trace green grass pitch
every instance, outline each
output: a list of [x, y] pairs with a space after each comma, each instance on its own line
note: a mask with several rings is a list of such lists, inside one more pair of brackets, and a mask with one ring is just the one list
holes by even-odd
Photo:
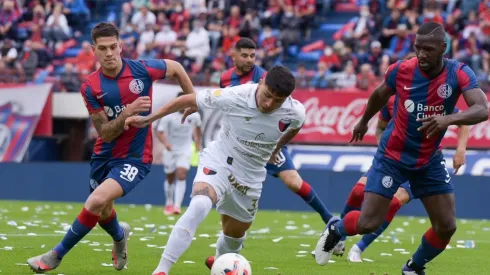
[[[254, 275], [266, 275], [365, 274], [400, 274], [402, 266], [419, 245], [421, 235], [430, 227], [428, 219], [413, 217], [397, 217], [385, 234], [361, 256], [372, 261], [354, 264], [347, 262], [346, 255], [332, 258], [335, 262], [323, 267], [317, 265], [310, 254], [324, 225], [315, 213], [267, 211], [259, 211], [255, 222], [250, 231], [242, 253], [251, 263]], [[97, 227], [65, 257], [60, 267], [50, 274], [79, 275], [96, 274], [141, 274], [150, 275], [156, 266], [171, 229], [178, 217], [165, 217], [160, 206], [117, 205], [119, 221], [128, 221], [134, 230], [129, 242], [127, 269], [119, 272], [110, 267], [112, 240], [103, 230]], [[81, 208], [81, 204], [13, 201], [0, 201], [0, 274], [18, 275], [23, 274], [33, 274], [25, 264], [27, 258], [43, 253], [57, 244], [63, 236], [63, 231], [71, 224]], [[458, 220], [458, 230], [450, 244], [450, 248], [428, 265], [427, 274], [490, 274], [490, 222], [483, 220]], [[215, 252], [216, 235], [220, 230], [219, 216], [214, 210], [199, 229], [191, 246], [174, 267], [171, 274], [185, 275], [210, 274], [204, 264], [205, 258]], [[475, 240], [476, 248], [460, 248], [463, 240]], [[355, 236], [347, 240], [347, 250], [361, 237]]]

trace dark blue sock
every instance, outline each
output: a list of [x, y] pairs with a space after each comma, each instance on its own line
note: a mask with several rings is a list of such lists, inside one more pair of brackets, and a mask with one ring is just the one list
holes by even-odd
[[446, 247], [450, 240], [443, 240], [438, 237], [435, 233], [431, 227], [424, 235], [422, 238], [422, 242], [421, 244], [415, 253], [412, 258], [414, 263], [420, 267], [426, 266], [424, 265], [432, 260], [445, 250]]
[[53, 249], [57, 254], [59, 258], [63, 258], [84, 236], [90, 232], [92, 228], [96, 225], [100, 217], [99, 215], [94, 214], [83, 208], [82, 212], [78, 216], [73, 223], [71, 227], [66, 234], [61, 242]]
[[99, 220], [99, 224], [108, 234], [112, 236], [113, 240], [117, 242], [121, 241], [124, 237], [124, 232], [118, 221], [117, 216], [115, 209], [112, 209], [112, 212], [110, 216], [106, 219], [102, 221]]
[[322, 202], [317, 195], [310, 185], [306, 182], [304, 180], [300, 189], [297, 193], [300, 197], [302, 197], [304, 201], [310, 205], [315, 211], [319, 213], [323, 221], [324, 221], [326, 225], [328, 222], [333, 216], [331, 213]]

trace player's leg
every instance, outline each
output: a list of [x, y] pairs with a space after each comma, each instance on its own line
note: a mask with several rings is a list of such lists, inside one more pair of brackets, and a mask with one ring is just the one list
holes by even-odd
[[163, 156], [163, 161], [164, 171], [166, 175], [166, 180], [164, 184], [164, 190], [166, 199], [165, 204], [164, 214], [169, 215], [173, 214], [174, 203], [175, 193], [175, 180], [176, 164], [176, 160], [173, 152], [169, 151], [164, 151]]
[[299, 196], [317, 212], [326, 224], [333, 216], [320, 199], [310, 184], [303, 180], [295, 168], [290, 155], [286, 147], [283, 147], [278, 156], [281, 161], [277, 164], [268, 163], [266, 167], [268, 173], [274, 176], [279, 177], [288, 188]]
[[171, 215], [173, 212], [174, 207], [175, 189], [175, 175], [176, 177], [175, 171], [173, 172], [166, 172], [166, 180], [164, 184], [165, 199], [165, 203], [164, 214], [167, 215]]
[[451, 183], [451, 178], [445, 166], [442, 154], [441, 155], [439, 161], [434, 161], [428, 165], [421, 175], [417, 175], [414, 181], [411, 182], [411, 187], [415, 197], [420, 198], [429, 216], [432, 226], [422, 237], [421, 244], [410, 260], [405, 265], [402, 270], [402, 274], [425, 274], [423, 270], [426, 264], [443, 252], [456, 230], [455, 205], [454, 189]]
[[342, 236], [351, 236], [359, 234], [365, 234], [373, 232], [382, 225], [384, 218], [388, 211], [390, 203], [400, 184], [406, 180], [401, 174], [399, 170], [391, 164], [375, 158], [372, 166], [369, 172], [365, 190], [364, 201], [361, 211], [352, 211], [346, 214], [344, 218], [340, 220], [334, 219], [330, 222], [318, 241], [315, 251], [315, 258], [317, 263], [321, 265], [326, 265], [331, 257], [334, 248], [341, 240]]
[[360, 212], [364, 198], [364, 192], [367, 179], [367, 173], [361, 177], [352, 189], [347, 200], [343, 210], [341, 213], [341, 218], [344, 218], [346, 214], [355, 210]]
[[394, 196], [389, 206], [388, 212], [383, 223], [375, 232], [364, 235], [360, 241], [355, 245], [351, 248], [348, 254], [348, 260], [351, 262], [363, 262], [360, 256], [362, 252], [364, 252], [372, 242], [380, 236], [389, 226], [394, 217], [398, 211], [402, 206], [410, 201], [413, 196], [411, 193], [410, 186], [408, 181], [400, 186]]
[[177, 167], [176, 172], [175, 196], [174, 214], [181, 214], [181, 208], [182, 202], [184, 198], [186, 189], [186, 180], [189, 168], [190, 168], [190, 161], [191, 155], [181, 154], [178, 158], [176, 166]]

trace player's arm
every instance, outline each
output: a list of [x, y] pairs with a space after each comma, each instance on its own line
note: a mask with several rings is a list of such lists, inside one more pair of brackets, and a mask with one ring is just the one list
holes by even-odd
[[187, 108], [198, 108], [196, 100], [196, 93], [192, 93], [186, 95], [180, 96], [172, 100], [163, 106], [155, 112], [146, 117], [146, 123], [151, 123], [167, 115], [183, 110]]
[[160, 142], [164, 145], [166, 149], [170, 151], [171, 149], [171, 147], [167, 139], [166, 134], [168, 131], [168, 121], [164, 118], [162, 118], [159, 122], [157, 128], [157, 136]]
[[280, 139], [277, 144], [276, 148], [273, 153], [273, 154], [277, 154], [281, 149], [283, 147], [289, 143], [299, 132], [301, 129], [301, 127], [297, 129], [292, 129], [285, 133]]
[[463, 93], [464, 99], [469, 107], [469, 108], [464, 111], [457, 113], [446, 116], [449, 120], [449, 125], [472, 125], [488, 120], [488, 100], [484, 92], [479, 88], [475, 88], [467, 91]]
[[202, 131], [200, 126], [196, 126], [194, 129], [194, 141], [199, 152], [200, 151], [202, 150]]
[[367, 125], [370, 119], [384, 107], [388, 102], [390, 98], [393, 94], [393, 90], [389, 87], [384, 80], [378, 87], [374, 89], [374, 90], [369, 98], [366, 109], [361, 119], [361, 123]]
[[194, 93], [194, 88], [192, 83], [187, 73], [183, 67], [180, 63], [172, 60], [164, 59], [166, 63], [167, 69], [166, 73], [167, 77], [169, 77], [175, 79], [179, 84], [185, 94], [189, 94]]

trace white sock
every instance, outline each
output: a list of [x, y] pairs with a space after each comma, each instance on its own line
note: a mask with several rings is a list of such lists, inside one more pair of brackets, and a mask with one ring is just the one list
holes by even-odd
[[176, 208], [180, 208], [185, 195], [186, 187], [186, 180], [177, 180], [175, 186], [175, 201], [174, 205]]
[[217, 242], [215, 259], [216, 259], [220, 256], [227, 253], [236, 253], [238, 254], [241, 250], [243, 246], [243, 244], [246, 238], [246, 235], [240, 238], [235, 238], [224, 235], [224, 233], [221, 233], [219, 237]]
[[167, 275], [171, 267], [187, 249], [190, 245], [194, 236], [198, 226], [206, 217], [212, 209], [212, 202], [209, 197], [202, 195], [196, 195], [191, 200], [189, 207], [177, 222], [172, 230], [158, 266], [153, 273], [165, 272]]
[[165, 206], [174, 205], [174, 197], [175, 183], [171, 184], [166, 180], [164, 184], [164, 188], [166, 200]]

